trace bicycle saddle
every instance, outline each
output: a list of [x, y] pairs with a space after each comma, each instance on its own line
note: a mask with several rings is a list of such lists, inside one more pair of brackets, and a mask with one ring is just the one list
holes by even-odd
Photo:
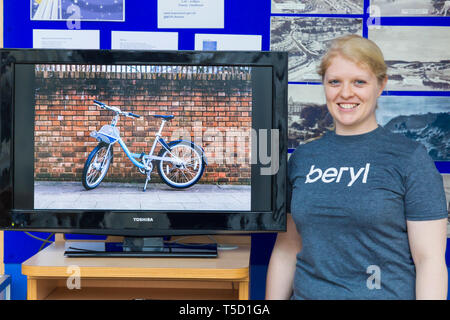
[[157, 118], [161, 118], [167, 121], [169, 121], [174, 118], [174, 115], [153, 115], [153, 117]]

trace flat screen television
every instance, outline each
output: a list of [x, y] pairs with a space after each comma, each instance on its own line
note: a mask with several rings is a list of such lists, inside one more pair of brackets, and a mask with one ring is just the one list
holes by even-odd
[[202, 235], [284, 231], [286, 222], [287, 103], [287, 54], [283, 52], [239, 52], [76, 50], [2, 49], [1, 54], [1, 85], [0, 198], [0, 228], [14, 230], [124, 236], [133, 239], [179, 235]]

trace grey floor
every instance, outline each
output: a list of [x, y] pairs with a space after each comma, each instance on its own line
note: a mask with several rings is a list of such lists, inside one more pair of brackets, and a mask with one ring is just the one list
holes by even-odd
[[87, 191], [80, 182], [35, 182], [35, 209], [100, 209], [133, 210], [224, 210], [245, 211], [250, 210], [251, 186], [212, 185], [198, 184], [186, 189], [174, 189], [164, 184], [149, 183], [146, 192], [142, 191], [144, 183], [134, 184], [112, 183], [102, 182], [97, 188]]

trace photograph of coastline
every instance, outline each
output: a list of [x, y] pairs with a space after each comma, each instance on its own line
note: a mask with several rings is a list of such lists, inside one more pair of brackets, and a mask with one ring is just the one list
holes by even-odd
[[272, 4], [271, 9], [272, 13], [283, 13], [306, 14], [362, 14], [363, 12], [364, 0], [272, 0]]
[[289, 54], [288, 66], [289, 64], [289, 73], [288, 78], [290, 82], [320, 82], [320, 78], [317, 72], [317, 66], [322, 56], [325, 52], [331, 40], [339, 36], [350, 34], [357, 34], [362, 35], [362, 19], [354, 18], [333, 18], [311, 17], [277, 17], [271, 18], [271, 45], [270, 49], [273, 51], [287, 51]]
[[381, 96], [378, 100], [378, 108], [376, 114], [378, 123], [391, 131], [405, 135], [405, 136], [421, 143], [426, 147], [430, 156], [436, 161], [450, 161], [450, 97], [442, 96]]
[[404, 26], [379, 26], [379, 28], [369, 29], [369, 39], [373, 40], [382, 50], [388, 67], [388, 71], [389, 81], [387, 86], [387, 90], [430, 91], [434, 90], [445, 91], [450, 90], [450, 28], [446, 27]]
[[324, 93], [324, 89], [322, 85], [305, 85], [291, 84], [288, 88], [288, 148], [295, 148], [298, 146], [320, 138], [323, 134], [333, 128], [333, 120], [327, 109]]
[[371, 5], [380, 7], [379, 8], [381, 16], [450, 16], [450, 1], [438, 0], [371, 0]]

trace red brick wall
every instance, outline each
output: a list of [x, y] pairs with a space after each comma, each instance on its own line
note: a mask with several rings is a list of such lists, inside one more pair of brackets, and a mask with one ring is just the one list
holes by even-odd
[[[35, 180], [80, 181], [85, 161], [98, 142], [88, 135], [93, 130], [99, 130], [102, 125], [109, 124], [113, 117], [113, 113], [99, 108], [92, 103], [93, 99], [142, 116], [139, 120], [120, 116], [118, 124], [122, 138], [131, 152], [140, 153], [144, 151], [148, 153], [161, 122], [151, 116], [155, 114], [174, 115], [175, 119], [166, 123], [162, 137], [167, 141], [178, 138], [189, 139], [199, 144], [205, 149], [209, 164], [200, 183], [248, 184], [250, 180], [250, 144], [252, 99], [250, 70], [236, 67], [195, 69], [191, 67], [149, 67], [142, 69], [138, 66], [132, 69], [119, 66], [41, 66], [36, 67], [35, 122]], [[117, 142], [114, 146], [114, 160], [104, 181], [143, 182], [145, 178], [125, 155]], [[152, 178], [155, 182], [159, 178], [154, 167]]]

